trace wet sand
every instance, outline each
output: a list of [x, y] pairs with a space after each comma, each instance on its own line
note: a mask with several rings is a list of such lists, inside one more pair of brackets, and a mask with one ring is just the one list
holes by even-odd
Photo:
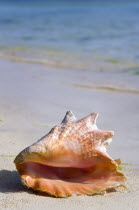
[[[139, 126], [138, 122], [139, 118], [139, 98], [138, 94], [139, 88], [139, 76], [133, 74], [128, 72], [107, 72], [80, 71], [53, 69], [47, 68], [46, 66], [29, 64], [0, 60], [0, 97], [1, 101], [0, 106], [0, 172], [0, 205], [2, 209], [61, 209], [139, 209], [139, 203], [138, 199], [139, 195], [139, 147], [138, 134]], [[60, 123], [65, 113], [68, 109], [72, 110], [76, 117], [79, 119], [93, 112], [99, 112], [100, 114], [97, 123], [99, 129], [113, 130], [115, 133], [112, 144], [108, 148], [108, 152], [114, 159], [121, 158], [122, 162], [127, 164], [122, 166], [127, 177], [127, 185], [128, 189], [122, 190], [118, 192], [110, 192], [103, 196], [84, 196], [72, 197], [65, 199], [58, 199], [36, 193], [23, 187], [20, 183], [18, 174], [13, 163], [15, 156], [23, 149], [43, 136], [55, 125]]]

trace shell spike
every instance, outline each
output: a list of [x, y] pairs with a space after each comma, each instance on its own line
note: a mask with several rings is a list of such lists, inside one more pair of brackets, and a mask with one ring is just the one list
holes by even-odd
[[104, 138], [107, 139], [108, 139], [114, 136], [114, 132], [112, 131], [104, 131]]
[[62, 124], [67, 124], [65, 123], [76, 121], [76, 119], [71, 110], [67, 111], [65, 116], [62, 122]]
[[89, 124], [96, 124], [96, 120], [98, 116], [99, 113], [95, 112], [82, 119], [84, 121]]

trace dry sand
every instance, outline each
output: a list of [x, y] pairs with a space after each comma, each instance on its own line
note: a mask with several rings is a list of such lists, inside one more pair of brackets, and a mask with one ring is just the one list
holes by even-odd
[[[138, 137], [139, 123], [138, 125], [139, 117], [139, 76], [127, 73], [109, 72], [76, 71], [48, 69], [44, 66], [19, 63], [2, 60], [0, 62], [0, 128], [0, 209], [72, 209], [139, 209], [139, 142]], [[70, 197], [66, 199], [59, 199], [39, 194], [27, 189], [21, 185], [18, 174], [13, 163], [15, 156], [23, 149], [43, 136], [55, 125], [60, 123], [65, 113], [70, 108], [78, 119], [94, 112], [100, 112], [97, 124], [100, 129], [115, 130], [115, 136], [112, 143], [108, 148], [108, 152], [114, 159], [119, 158], [125, 163], [129, 163], [123, 166], [123, 172], [127, 177], [127, 190], [118, 190], [118, 192], [110, 192], [103, 196], [86, 196]]]

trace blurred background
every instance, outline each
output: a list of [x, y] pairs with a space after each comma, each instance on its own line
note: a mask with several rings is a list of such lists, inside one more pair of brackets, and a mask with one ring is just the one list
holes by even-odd
[[99, 70], [103, 71], [107, 70], [134, 71], [135, 73], [139, 73], [139, 28], [138, 24], [139, 18], [139, 0], [65, 0], [13, 0], [0, 0], [0, 56], [8, 58], [13, 60], [25, 62], [40, 63], [48, 65], [52, 67], [61, 68], [89, 70]]

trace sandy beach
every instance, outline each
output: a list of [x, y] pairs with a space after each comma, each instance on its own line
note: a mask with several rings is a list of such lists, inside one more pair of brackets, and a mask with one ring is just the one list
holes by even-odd
[[[90, 209], [139, 209], [139, 158], [138, 154], [139, 150], [138, 132], [139, 128], [138, 120], [139, 114], [139, 76], [126, 72], [112, 72], [108, 71], [104, 72], [82, 71], [83, 70], [72, 71], [50, 68], [37, 64], [38, 65], [10, 61], [4, 60], [0, 60], [0, 97], [1, 101], [0, 106], [0, 181], [0, 208], [3, 209]], [[70, 197], [66, 199], [59, 199], [44, 195], [45, 194], [35, 193], [21, 185], [19, 176], [13, 163], [15, 156], [22, 150], [42, 137], [54, 126], [59, 124], [64, 116], [67, 110], [72, 110], [76, 117], [79, 119], [93, 112], [99, 112], [99, 116], [97, 122], [98, 128], [102, 129], [113, 130], [115, 133], [112, 144], [108, 148], [108, 153], [114, 159], [120, 158], [124, 164], [122, 172], [127, 176], [127, 189], [120, 189], [116, 192], [110, 192], [103, 195]]]

